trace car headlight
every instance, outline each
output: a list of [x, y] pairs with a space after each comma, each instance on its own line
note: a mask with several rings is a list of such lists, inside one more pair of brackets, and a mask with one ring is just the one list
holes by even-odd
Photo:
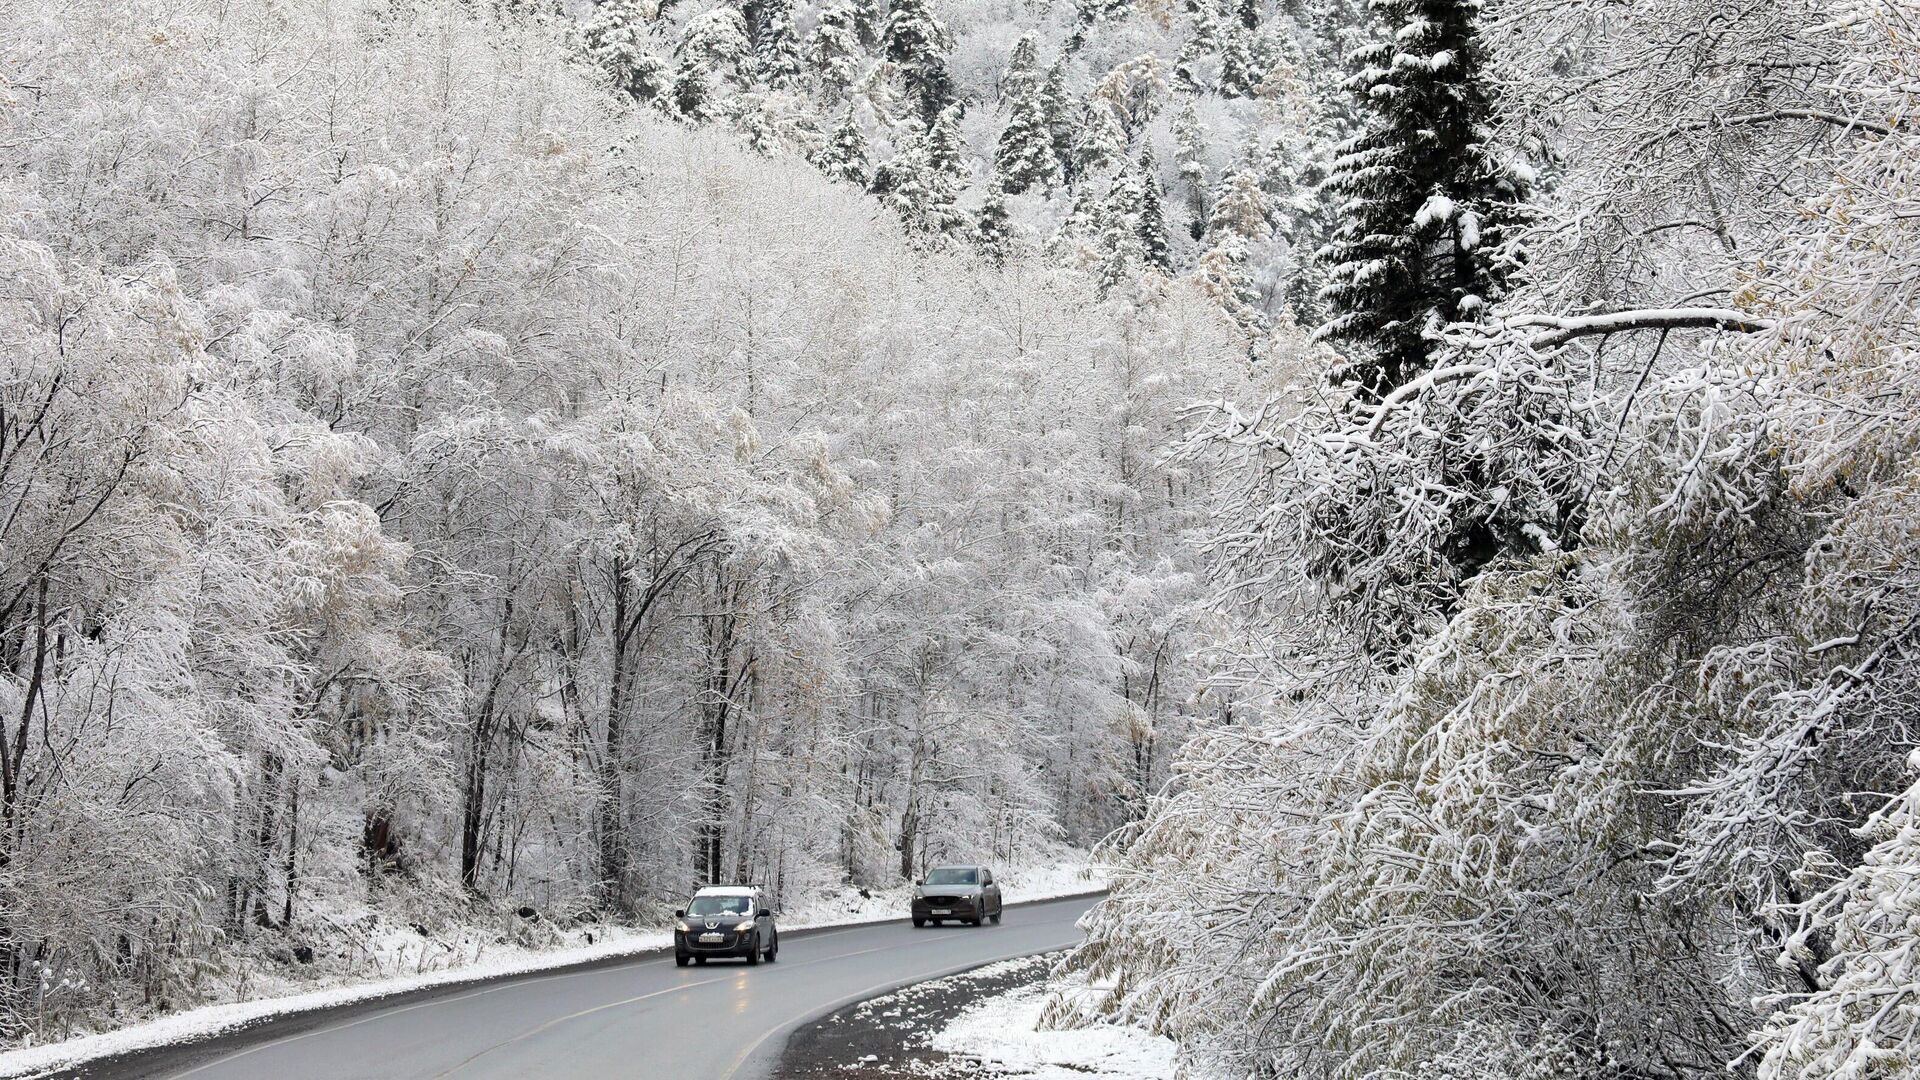
[[675, 924], [675, 929], [680, 933], [690, 932], [690, 926], [683, 920], [677, 920]]
[[739, 923], [734, 927], [735, 933], [744, 933], [752, 931], [755, 926], [754, 920], [749, 919]]

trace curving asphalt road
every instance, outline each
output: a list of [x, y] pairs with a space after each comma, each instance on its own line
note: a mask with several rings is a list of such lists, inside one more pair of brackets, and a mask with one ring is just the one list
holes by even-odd
[[284, 1026], [131, 1056], [70, 1074], [91, 1077], [164, 1077], [200, 1080], [493, 1080], [551, 1077], [577, 1080], [760, 1080], [777, 1060], [786, 1035], [803, 1022], [884, 991], [987, 963], [1072, 946], [1082, 937], [1074, 924], [1097, 900], [1096, 896], [1009, 906], [1002, 925], [914, 928], [905, 921], [783, 934], [778, 962], [751, 967], [726, 961], [677, 969], [669, 952], [596, 968], [475, 985], [427, 998], [308, 1016], [292, 1033]]

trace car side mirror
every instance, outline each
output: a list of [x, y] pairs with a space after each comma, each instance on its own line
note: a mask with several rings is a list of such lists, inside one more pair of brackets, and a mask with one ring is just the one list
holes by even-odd
[[673, 915], [677, 918], [683, 918], [687, 915], [685, 909], [676, 909]]
[[758, 913], [758, 917], [763, 918], [768, 918], [772, 917], [773, 913], [769, 908], [761, 908]]

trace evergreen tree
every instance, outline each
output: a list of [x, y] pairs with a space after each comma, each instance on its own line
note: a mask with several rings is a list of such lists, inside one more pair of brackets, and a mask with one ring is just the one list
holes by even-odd
[[968, 167], [967, 148], [960, 130], [963, 108], [958, 103], [947, 106], [939, 113], [930, 129], [926, 141], [926, 156], [929, 167], [957, 193], [966, 186]]
[[1196, 68], [1206, 57], [1216, 51], [1220, 40], [1220, 15], [1216, 0], [1187, 0], [1187, 6], [1193, 15], [1189, 31], [1174, 61], [1174, 84], [1187, 93], [1200, 93], [1206, 89], [1201, 84]]
[[1142, 262], [1164, 272], [1171, 272], [1172, 263], [1162, 203], [1163, 194], [1158, 175], [1158, 168], [1152, 149], [1148, 146], [1139, 162], [1136, 181], [1131, 185], [1133, 200], [1130, 210]]
[[1220, 57], [1221, 63], [1218, 89], [1222, 96], [1230, 98], [1251, 97], [1264, 80], [1265, 72], [1258, 58], [1255, 46], [1255, 32], [1236, 23], [1229, 26], [1223, 36]]
[[1205, 158], [1207, 133], [1198, 116], [1191, 96], [1184, 99], [1173, 123], [1178, 173], [1185, 188], [1189, 219], [1189, 234], [1195, 241], [1203, 237], [1208, 213]]
[[709, 73], [723, 66], [737, 64], [751, 54], [752, 46], [744, 18], [739, 10], [729, 7], [717, 7], [689, 20], [683, 30], [677, 53], [686, 63], [698, 66]]
[[762, 84], [777, 89], [791, 89], [799, 86], [805, 66], [801, 56], [801, 47], [794, 27], [791, 0], [761, 0], [754, 25], [753, 52], [755, 75]]
[[684, 119], [695, 121], [711, 119], [712, 115], [711, 91], [703, 67], [697, 63], [683, 62], [678, 68], [668, 92], [668, 97], [675, 112]]
[[837, 100], [845, 95], [859, 78], [866, 61], [866, 55], [859, 28], [860, 14], [857, 6], [851, 3], [837, 3], [822, 11], [815, 28], [808, 38], [807, 51], [815, 73], [830, 100]]
[[1102, 22], [1114, 21], [1122, 18], [1131, 10], [1132, 0], [1075, 0], [1078, 17], [1079, 32], [1084, 33], [1084, 29]]
[[1007, 208], [1005, 197], [999, 183], [988, 185], [986, 199], [977, 214], [974, 229], [975, 245], [987, 258], [996, 264], [1003, 263], [1012, 250], [1015, 238], [1015, 228]]
[[1084, 123], [1074, 154], [1078, 173], [1083, 176], [1093, 176], [1123, 160], [1127, 145], [1127, 138], [1121, 125], [1113, 110], [1106, 102], [1096, 99], [1083, 105]]
[[946, 68], [945, 56], [953, 47], [952, 35], [933, 13], [929, 0], [895, 0], [884, 30], [882, 43], [886, 57], [900, 67], [908, 91], [918, 102], [923, 120], [931, 125], [952, 99], [951, 81]]
[[1370, 394], [1384, 395], [1429, 365], [1428, 331], [1431, 326], [1480, 317], [1502, 293], [1519, 256], [1507, 249], [1524, 217], [1525, 179], [1499, 161], [1488, 143], [1491, 102], [1482, 74], [1483, 55], [1476, 25], [1479, 0], [1375, 0], [1375, 9], [1387, 18], [1379, 39], [1353, 53], [1361, 68], [1346, 84], [1366, 119], [1362, 133], [1344, 144], [1322, 191], [1341, 204], [1339, 229], [1325, 252], [1333, 264], [1323, 296], [1336, 314], [1316, 332], [1319, 338], [1359, 342], [1372, 352], [1336, 377], [1355, 380]]
[[883, 183], [882, 200], [896, 211], [911, 231], [928, 235], [960, 233], [968, 224], [967, 216], [958, 208], [959, 193], [964, 183], [965, 158], [959, 132], [959, 105], [953, 105], [942, 111], [931, 126], [917, 137], [911, 138], [883, 173], [876, 173], [876, 188]]
[[580, 26], [580, 49], [589, 62], [607, 72], [616, 88], [643, 102], [657, 101], [670, 85], [669, 65], [659, 57], [650, 54], [645, 50], [647, 15], [635, 0], [610, 0], [596, 9]]
[[1043, 84], [1038, 64], [1038, 48], [1035, 36], [1029, 32], [1019, 39], [1011, 52], [1008, 65], [1001, 78], [1000, 91], [1001, 100], [1015, 102], [1037, 96]]
[[1010, 121], [999, 137], [995, 153], [995, 167], [998, 181], [1007, 193], [1020, 193], [1036, 187], [1046, 191], [1061, 179], [1061, 167], [1054, 151], [1054, 141], [1046, 110], [1043, 86], [1034, 85], [1014, 101]]
[[814, 157], [814, 164], [829, 177], [865, 186], [870, 182], [870, 166], [865, 137], [859, 127], [853, 110], [849, 109], [840, 124]]
[[1055, 159], [1061, 167], [1063, 181], [1071, 186], [1080, 174], [1074, 158], [1075, 136], [1070, 97], [1067, 91], [1063, 59], [1058, 59], [1049, 67], [1041, 93], [1042, 110], [1052, 136]]
[[1098, 261], [1094, 269], [1099, 297], [1104, 298], [1115, 288], [1131, 280], [1143, 260], [1143, 255], [1135, 212], [1142, 198], [1138, 177], [1129, 170], [1116, 177], [1099, 209], [1096, 221]]
[[1048, 240], [1046, 250], [1049, 256], [1064, 262], [1080, 262], [1079, 258], [1073, 256], [1075, 252], [1084, 251], [1098, 235], [1102, 224], [1101, 201], [1092, 184], [1087, 184], [1080, 187], [1068, 214]]

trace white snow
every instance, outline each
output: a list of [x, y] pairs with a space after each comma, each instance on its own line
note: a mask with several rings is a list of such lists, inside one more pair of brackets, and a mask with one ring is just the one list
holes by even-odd
[[1040, 1021], [1050, 990], [1045, 984], [1018, 989], [974, 1005], [931, 1039], [932, 1049], [977, 1060], [987, 1074], [1035, 1080], [1168, 1080], [1175, 1075], [1176, 1047], [1171, 1040], [1133, 1028], [1101, 1023], [1065, 1031], [1040, 1031]]
[[[202, 1007], [111, 1031], [0, 1053], [0, 1079], [35, 1076], [107, 1057], [212, 1036], [277, 1016], [351, 1004], [421, 989], [480, 982], [505, 976], [539, 972], [597, 960], [637, 955], [669, 948], [673, 938], [668, 930], [594, 926], [594, 943], [550, 951], [497, 946], [476, 962], [408, 975], [362, 981], [301, 993]], [[780, 926], [790, 930], [886, 921], [906, 917], [911, 885], [867, 893], [848, 890], [817, 898], [782, 912]], [[995, 869], [1008, 904], [1095, 892], [1105, 888], [1105, 870], [1082, 862], [1058, 860], [1023, 868]]]
[[1414, 223], [1416, 228], [1423, 227], [1433, 222], [1450, 220], [1454, 216], [1456, 205], [1452, 199], [1443, 194], [1436, 193], [1429, 196], [1415, 214]]

